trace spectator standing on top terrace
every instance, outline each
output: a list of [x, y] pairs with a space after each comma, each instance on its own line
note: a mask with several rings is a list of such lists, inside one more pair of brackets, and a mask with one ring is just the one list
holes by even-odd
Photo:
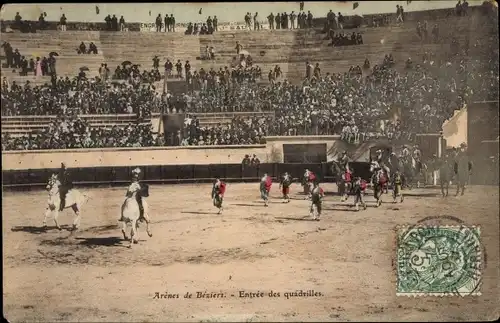
[[291, 22], [290, 27], [291, 29], [295, 29], [296, 28], [295, 21], [296, 19], [297, 21], [297, 14], [296, 16], [295, 11], [292, 11], [291, 15], [290, 13], [290, 24]]
[[345, 20], [344, 19], [344, 18], [340, 12], [338, 12], [337, 21], [338, 21], [338, 25], [339, 29], [343, 29]]
[[111, 31], [112, 29], [111, 20], [111, 16], [109, 14], [105, 17], [106, 29], [107, 31]]
[[260, 24], [258, 14], [258, 12], [256, 12], [253, 18], [254, 22], [254, 30], [260, 30]]
[[244, 18], [245, 22], [245, 27], [249, 30], [251, 30], [251, 14], [248, 12], [247, 12]]
[[460, 0], [459, 0], [456, 5], [455, 10], [457, 16], [461, 16], [462, 14], [462, 5]]
[[125, 29], [125, 20], [123, 16], [123, 14], [120, 18], [119, 23], [120, 27], [120, 31], [122, 31], [122, 33]]
[[176, 25], [175, 16], [174, 18], [173, 14], [170, 15], [170, 20], [171, 32], [175, 32], [175, 23]]
[[282, 14], [278, 13], [277, 14], [275, 17], [275, 29], [280, 29], [281, 27], [281, 15]]
[[268, 21], [269, 29], [272, 30], [274, 29], [274, 17], [273, 13], [269, 13], [271, 14], [267, 17]]
[[156, 32], [161, 32], [162, 22], [161, 14], [158, 14], [158, 15], [155, 22], [156, 26]]
[[465, 16], [469, 15], [468, 14], [468, 8], [469, 4], [468, 4], [467, 0], [465, 0], [462, 5], [462, 14]]
[[285, 12], [281, 14], [281, 29], [288, 29], [288, 16], [286, 12]]
[[46, 26], [45, 15], [47, 14], [44, 12], [45, 13], [41, 13], [38, 20], [39, 24], [39, 28], [40, 30], [44, 30]]
[[67, 19], [64, 13], [63, 13], [60, 19], [60, 30], [62, 31], [66, 31], [66, 27]]
[[14, 24], [18, 30], [19, 28], [20, 30], [22, 23], [22, 16], [20, 16], [19, 12], [16, 12], [15, 18], [14, 20]]
[[309, 11], [308, 10], [307, 19], [307, 24], [308, 28], [313, 28], [313, 16], [311, 12]]
[[403, 10], [402, 6], [398, 5], [396, 5], [396, 13], [397, 17], [396, 21], [397, 23], [401, 22], [401, 23], [405, 22], [403, 20]]
[[118, 20], [115, 14], [114, 13], [111, 19], [112, 29], [113, 31], [117, 31], [119, 30], [118, 27]]

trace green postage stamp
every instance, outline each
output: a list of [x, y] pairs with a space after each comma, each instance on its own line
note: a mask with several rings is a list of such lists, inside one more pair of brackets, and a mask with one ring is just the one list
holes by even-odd
[[482, 252], [480, 240], [480, 227], [452, 226], [426, 226], [422, 227], [403, 227], [398, 230], [397, 243], [397, 296], [427, 296], [480, 295], [482, 259]]

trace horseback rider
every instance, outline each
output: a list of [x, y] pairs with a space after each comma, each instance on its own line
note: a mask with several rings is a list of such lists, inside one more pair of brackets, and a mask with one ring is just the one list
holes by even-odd
[[410, 153], [409, 149], [407, 145], [403, 145], [402, 151], [401, 153], [401, 157], [406, 160], [410, 155]]
[[347, 167], [348, 169], [349, 158], [347, 154], [347, 151], [343, 151], [342, 155], [340, 157], [339, 155], [338, 162], [340, 166], [341, 166], [343, 171], [346, 171]]
[[58, 178], [60, 183], [59, 189], [61, 202], [60, 203], [60, 207], [59, 211], [63, 211], [65, 207], [65, 199], [68, 192], [73, 186], [69, 171], [68, 171], [64, 162], [61, 162], [61, 167], [58, 174]]
[[142, 201], [142, 195], [141, 193], [143, 188], [141, 183], [140, 182], [140, 175], [141, 171], [140, 168], [134, 168], [136, 169], [132, 170], [132, 181], [131, 185], [134, 184], [134, 183], [139, 185], [140, 189], [137, 193], [136, 195], [136, 199], [139, 207], [140, 213], [140, 218], [143, 218], [144, 213], [144, 209]]
[[376, 160], [381, 168], [383, 169], [387, 178], [390, 178], [390, 170], [388, 166], [386, 165], [384, 155], [382, 150], [380, 149], [379, 148], [376, 152]]

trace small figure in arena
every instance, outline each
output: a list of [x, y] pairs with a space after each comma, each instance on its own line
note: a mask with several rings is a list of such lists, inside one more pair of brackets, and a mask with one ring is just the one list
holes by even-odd
[[64, 210], [65, 206], [65, 199], [68, 192], [73, 186], [69, 171], [67, 169], [65, 163], [61, 163], [61, 167], [58, 174], [58, 178], [61, 185], [59, 186], [60, 198], [61, 199], [59, 212]]
[[[387, 179], [391, 178], [390, 171], [389, 167], [386, 165], [384, 153], [381, 149], [380, 149], [376, 151], [377, 155], [376, 156], [376, 160], [383, 171], [384, 172]], [[386, 183], [383, 188], [386, 194], [388, 191], [388, 183]]]
[[342, 179], [344, 183], [343, 197], [342, 195], [341, 198], [341, 202], [347, 201], [349, 195], [352, 191], [353, 187], [352, 184], [352, 176], [353, 172], [350, 168], [348, 164], [346, 164], [346, 166], [344, 174], [342, 174]]
[[265, 173], [260, 182], [260, 189], [261, 197], [264, 201], [266, 208], [268, 205], [269, 201], [269, 194], [272, 184], [272, 178]]
[[211, 195], [213, 201], [213, 205], [219, 209], [218, 214], [221, 214], [223, 210], [222, 203], [223, 203], [223, 199], [226, 188], [226, 184], [223, 182], [218, 178], [216, 178], [215, 182], [214, 182]]
[[292, 178], [290, 174], [287, 172], [285, 172], [282, 177], [281, 180], [279, 187], [282, 190], [283, 198], [285, 201], [285, 203], [289, 203], [290, 201], [289, 192], [289, 188], [292, 182]]
[[396, 169], [393, 175], [392, 181], [393, 185], [393, 203], [397, 203], [396, 199], [398, 198], [396, 197], [400, 197], [400, 202], [401, 204], [404, 200], [404, 196], [402, 192], [402, 189], [403, 177], [399, 169]]
[[456, 194], [457, 197], [461, 190], [461, 195], [463, 196], [470, 177], [472, 174], [473, 165], [469, 158], [467, 154], [467, 145], [464, 143], [462, 143], [458, 152], [455, 158], [454, 167], [454, 172], [456, 176], [457, 185]]
[[[313, 220], [319, 221], [320, 219], [321, 214], [322, 210], [322, 200], [324, 196], [324, 192], [317, 182], [313, 182], [313, 187], [311, 193], [311, 199], [310, 214], [313, 218]], [[316, 212], [314, 212], [315, 210], [316, 208]]]
[[366, 204], [364, 200], [364, 196], [367, 186], [367, 182], [360, 177], [359, 176], [355, 178], [353, 185], [353, 190], [355, 197], [355, 202], [354, 200], [356, 211], [359, 211], [359, 204], [360, 202], [362, 206], [365, 211], [367, 207]]
[[304, 195], [305, 193], [306, 195], [305, 200], [306, 198], [306, 200], [311, 198], [311, 190], [313, 186], [317, 179], [315, 174], [311, 171], [308, 169], [306, 169], [303, 178]]

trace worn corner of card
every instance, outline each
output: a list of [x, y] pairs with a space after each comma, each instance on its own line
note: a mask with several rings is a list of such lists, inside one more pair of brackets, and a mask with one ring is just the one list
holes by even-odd
[[482, 267], [482, 249], [480, 239], [480, 227], [460, 225], [456, 226], [444, 225], [431, 226], [427, 225], [415, 226], [400, 226], [396, 228], [397, 236], [396, 256], [397, 262], [396, 272], [397, 276], [397, 286], [396, 295], [413, 297], [432, 296], [442, 297], [449, 296], [481, 296], [480, 290], [482, 281], [481, 271]]

